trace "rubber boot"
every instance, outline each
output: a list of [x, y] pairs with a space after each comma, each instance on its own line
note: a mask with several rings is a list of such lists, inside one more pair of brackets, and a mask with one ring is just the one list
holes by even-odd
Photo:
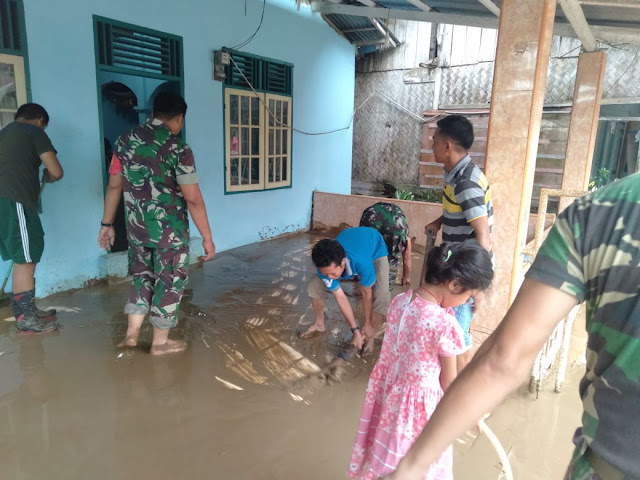
[[28, 333], [47, 333], [56, 330], [59, 326], [54, 322], [44, 323], [39, 320], [36, 315], [35, 298], [35, 290], [28, 291], [12, 295], [11, 300], [11, 304], [16, 321], [16, 327], [19, 332]]
[[[36, 305], [36, 317], [40, 319], [54, 316], [58, 313], [56, 309], [49, 309], [45, 310], [39, 309]], [[36, 280], [34, 277], [34, 293], [35, 291], [35, 284]]]

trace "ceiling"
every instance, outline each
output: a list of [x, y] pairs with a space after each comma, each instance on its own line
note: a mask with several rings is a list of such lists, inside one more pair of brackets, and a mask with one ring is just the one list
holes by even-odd
[[[490, 28], [497, 28], [501, 4], [500, 0], [311, 0], [312, 8], [321, 14], [329, 24], [352, 43], [359, 47], [369, 47], [388, 42], [393, 46], [398, 43], [392, 31], [388, 30], [386, 20], [399, 19]], [[556, 14], [555, 33], [559, 35], [580, 38], [585, 50], [590, 51], [597, 49], [597, 42], [613, 44], [630, 43], [640, 44], [640, 0], [558, 0]]]

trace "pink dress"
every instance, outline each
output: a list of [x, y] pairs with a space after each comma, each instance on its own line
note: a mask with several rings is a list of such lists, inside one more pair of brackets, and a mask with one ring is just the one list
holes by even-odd
[[[413, 291], [410, 290], [395, 297], [389, 308], [386, 330], [380, 356], [369, 380], [348, 473], [350, 477], [372, 480], [391, 473], [422, 431], [443, 395], [439, 379], [441, 368], [439, 356], [457, 356], [466, 350], [463, 333], [451, 309], [445, 309], [429, 302], [416, 295], [412, 302]], [[425, 479], [430, 480], [453, 479], [453, 466], [452, 449], [450, 446], [432, 466]]]

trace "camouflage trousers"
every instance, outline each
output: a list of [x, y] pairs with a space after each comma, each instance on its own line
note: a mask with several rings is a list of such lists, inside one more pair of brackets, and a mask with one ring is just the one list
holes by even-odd
[[129, 273], [134, 276], [125, 310], [125, 314], [145, 314], [150, 313], [150, 321], [155, 328], [165, 329], [175, 327], [177, 323], [179, 307], [188, 278], [189, 252], [188, 246], [173, 248], [158, 248], [135, 246], [131, 245], [128, 250], [129, 258]]
[[576, 433], [576, 437], [573, 442], [577, 442], [572, 458], [571, 462], [565, 475], [564, 480], [632, 480], [632, 477], [627, 476], [612, 465], [606, 462], [596, 455], [587, 445], [580, 433]]

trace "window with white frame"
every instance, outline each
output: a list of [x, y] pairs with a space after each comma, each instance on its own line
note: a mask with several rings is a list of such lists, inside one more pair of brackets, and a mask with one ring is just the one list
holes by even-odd
[[26, 35], [24, 20], [24, 10], [22, 0], [0, 0], [0, 129], [14, 121], [14, 117], [19, 107], [29, 100], [27, 76], [28, 61]]
[[242, 53], [230, 52], [233, 60], [227, 69], [227, 78], [225, 82], [225, 184], [227, 193], [232, 193], [280, 188], [291, 186], [291, 125], [292, 101], [291, 92], [292, 66], [287, 64]]

